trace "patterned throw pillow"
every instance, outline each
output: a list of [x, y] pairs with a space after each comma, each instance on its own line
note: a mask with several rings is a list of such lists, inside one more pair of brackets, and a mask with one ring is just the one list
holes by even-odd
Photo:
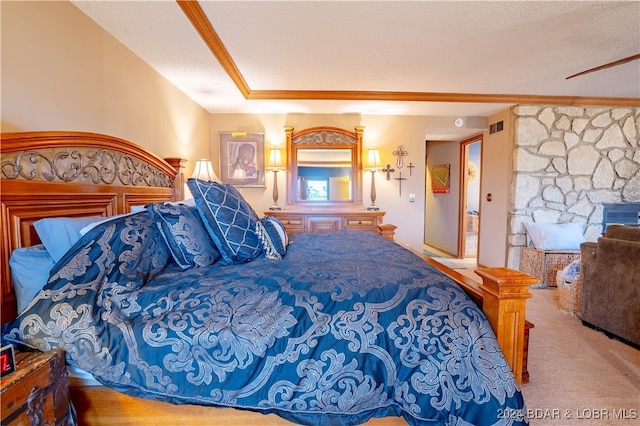
[[191, 268], [211, 265], [221, 257], [219, 251], [211, 240], [196, 208], [183, 204], [161, 203], [155, 203], [147, 206], [148, 210], [159, 229], [176, 263], [184, 270]]
[[230, 264], [235, 264], [247, 262], [259, 256], [262, 251], [262, 244], [255, 231], [258, 218], [255, 212], [238, 191], [230, 185], [214, 182], [192, 179], [188, 179], [187, 184], [195, 200], [198, 210], [210, 237], [215, 243], [225, 263]]
[[288, 236], [284, 226], [278, 218], [271, 216], [266, 216], [257, 221], [256, 231], [262, 243], [265, 254], [268, 259], [281, 260], [286, 253], [288, 242]]

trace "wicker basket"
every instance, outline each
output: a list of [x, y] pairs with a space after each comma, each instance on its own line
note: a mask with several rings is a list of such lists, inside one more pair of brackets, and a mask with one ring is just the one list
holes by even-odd
[[543, 285], [550, 286], [557, 286], [557, 282], [556, 277], [557, 273], [574, 260], [580, 258], [580, 250], [539, 250], [532, 247], [523, 247], [521, 252], [520, 263], [520, 270], [527, 274], [538, 278]]
[[559, 293], [559, 309], [571, 316], [576, 316], [577, 314], [580, 292], [581, 279], [573, 280], [567, 279], [562, 275], [562, 271], [557, 272], [557, 285]]

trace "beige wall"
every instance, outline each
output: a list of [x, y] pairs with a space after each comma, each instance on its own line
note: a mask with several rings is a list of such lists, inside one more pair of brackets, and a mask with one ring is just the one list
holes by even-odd
[[[295, 131], [314, 126], [331, 126], [352, 129], [356, 126], [364, 126], [363, 145], [363, 157], [369, 148], [379, 148], [383, 165], [388, 163], [397, 170], [391, 175], [391, 180], [387, 181], [383, 172], [376, 173], [376, 205], [386, 212], [384, 222], [396, 225], [396, 241], [421, 251], [423, 242], [424, 190], [424, 166], [425, 150], [424, 137], [429, 121], [426, 117], [403, 116], [385, 116], [298, 114], [267, 114], [259, 115], [237, 114], [216, 114], [211, 116], [210, 126], [211, 134], [209, 155], [213, 162], [217, 174], [219, 170], [218, 141], [218, 133], [232, 131], [265, 132], [266, 153], [270, 147], [285, 144], [284, 126], [293, 126]], [[266, 188], [241, 188], [241, 192], [259, 214], [272, 205], [273, 173], [268, 173], [266, 177]], [[286, 201], [286, 173], [278, 173], [279, 204], [283, 206]], [[365, 172], [363, 179], [363, 204], [370, 205], [370, 173]], [[391, 154], [400, 144], [408, 154], [404, 159], [404, 167], [399, 170], [396, 165], [397, 158]], [[399, 193], [399, 182], [393, 178], [400, 178], [399, 171], [406, 180], [402, 181], [402, 197]], [[415, 202], [409, 202], [409, 194], [415, 194]], [[409, 162], [415, 166], [410, 175]]]
[[[175, 156], [188, 159], [186, 171], [190, 175], [196, 159], [209, 157], [218, 165], [218, 132], [238, 130], [265, 132], [268, 146], [284, 143], [283, 126], [290, 125], [297, 129], [322, 125], [350, 128], [365, 125], [364, 148], [376, 147], [381, 150], [382, 162], [394, 165], [396, 158], [391, 154], [400, 144], [410, 154], [404, 158], [402, 198], [399, 194], [397, 170], [388, 182], [380, 171], [376, 174], [377, 204], [386, 211], [385, 222], [397, 224], [397, 240], [416, 249], [422, 248], [424, 192], [424, 136], [426, 128], [437, 119], [421, 117], [281, 114], [271, 115], [210, 115], [167, 81], [70, 3], [57, 2], [1, 2], [1, 22], [2, 26], [1, 127], [2, 132], [69, 130], [102, 133], [132, 141], [163, 157]], [[265, 188], [241, 189], [258, 212], [272, 205], [272, 174], [267, 176]], [[370, 174], [366, 173], [363, 180], [364, 203], [369, 204]], [[285, 175], [281, 172], [279, 182], [281, 204], [286, 200]], [[407, 166], [410, 162], [415, 166], [410, 176]], [[415, 202], [409, 203], [409, 193], [415, 194]]]
[[194, 159], [206, 156], [209, 134], [209, 114], [166, 80], [81, 12], [70, 2], [12, 2], [2, 1], [1, 6], [2, 43], [1, 48], [2, 71], [1, 78], [1, 128], [2, 132], [69, 130], [102, 133], [132, 141], [163, 157], [183, 157], [189, 160], [186, 170], [190, 173]]
[[[490, 267], [501, 267], [506, 266], [507, 224], [511, 195], [509, 190], [511, 177], [511, 149], [513, 137], [510, 111], [506, 110], [490, 117], [489, 124], [503, 121], [504, 130], [493, 134], [485, 133], [483, 142], [480, 205], [480, 223], [478, 257], [478, 265]], [[491, 194], [491, 201], [487, 200], [487, 194]]]
[[[510, 197], [512, 131], [510, 110], [507, 109], [489, 117], [488, 124], [503, 121], [503, 131], [492, 134], [488, 132], [483, 133], [480, 185], [480, 218], [478, 256], [478, 265], [493, 267], [507, 266], [507, 228]], [[460, 161], [461, 149], [459, 141], [447, 142], [431, 142], [427, 143], [427, 168], [441, 164], [451, 164], [450, 183], [450, 194], [431, 193], [431, 176], [427, 173], [425, 225], [425, 243], [449, 254], [456, 255], [458, 251], [458, 222], [460, 203], [459, 195], [460, 179]], [[487, 201], [487, 196], [490, 192], [492, 201]]]
[[[458, 250], [458, 228], [460, 173], [460, 142], [449, 142], [427, 141], [426, 146], [426, 157], [427, 167], [425, 196], [426, 200], [426, 210], [424, 216], [424, 239], [425, 243], [442, 251], [455, 256]], [[431, 192], [432, 177], [429, 172], [434, 166], [450, 164], [450, 193], [435, 193]]]
[[[254, 115], [227, 114], [210, 115], [82, 13], [70, 2], [22, 2], [4, 1], [0, 4], [2, 33], [1, 45], [0, 124], [2, 132], [67, 130], [103, 133], [133, 141], [162, 157], [175, 156], [188, 159], [186, 173], [191, 174], [195, 159], [209, 157], [218, 165], [218, 132], [240, 130], [266, 133], [267, 147], [284, 143], [283, 126], [290, 125], [296, 129], [324, 125], [348, 128], [364, 126], [364, 149], [380, 148], [383, 162], [397, 169], [388, 182], [381, 171], [376, 174], [377, 205], [387, 212], [384, 221], [398, 226], [396, 240], [418, 250], [422, 247], [425, 224], [425, 132], [429, 127], [442, 128], [450, 125], [451, 117], [276, 114]], [[491, 205], [499, 214], [486, 214], [487, 205], [481, 207], [480, 264], [499, 266], [509, 251], [502, 245], [518, 248], [522, 239], [520, 222], [507, 219], [508, 215], [542, 218], [559, 211], [557, 220], [571, 220], [568, 213], [587, 223], [589, 233], [597, 228], [602, 200], [635, 200], [623, 194], [622, 182], [629, 182], [624, 188], [637, 187], [638, 177], [639, 122], [637, 109], [578, 109], [548, 108], [541, 106], [532, 115], [526, 107], [521, 107], [519, 121], [540, 121], [536, 129], [547, 128], [538, 139], [531, 140], [531, 131], [516, 133], [508, 128], [501, 135], [485, 136], [482, 201], [489, 191], [495, 196]], [[585, 176], [569, 180], [570, 170], [558, 179], [547, 171], [518, 170], [517, 178], [539, 174], [544, 191], [524, 208], [513, 212], [509, 203], [527, 193], [516, 186], [510, 191], [512, 176], [502, 179], [494, 173], [510, 170], [512, 150], [530, 151], [538, 162], [548, 159], [555, 165], [580, 161], [569, 157], [571, 152], [584, 152], [592, 144], [595, 151], [604, 145], [602, 166], [595, 168], [588, 192], [576, 192], [584, 186]], [[241, 189], [249, 201], [259, 213], [272, 204], [273, 175], [268, 174], [265, 188]], [[400, 144], [408, 153], [402, 173], [402, 197], [399, 193], [399, 172], [392, 153]], [[448, 198], [457, 202], [458, 159], [452, 157], [452, 192]], [[446, 230], [448, 241], [455, 241], [457, 221], [448, 220], [438, 231]], [[538, 145], [547, 149], [556, 147], [558, 135], [562, 135], [566, 153], [534, 151]], [[366, 172], [363, 179], [363, 201], [369, 205], [370, 175]], [[279, 173], [280, 203], [286, 201], [285, 174]], [[623, 151], [613, 135], [617, 125], [628, 146]], [[517, 267], [517, 256], [512, 253], [507, 266]], [[506, 110], [505, 128], [514, 123]], [[455, 252], [455, 247], [442, 243], [444, 249]], [[415, 194], [415, 203], [409, 203], [409, 194]], [[488, 146], [496, 147], [493, 153], [485, 151]], [[482, 258], [486, 254], [496, 255], [495, 259]], [[486, 176], [494, 178], [494, 184], [484, 180]], [[408, 163], [415, 165], [410, 176]], [[489, 118], [492, 123], [502, 115]], [[557, 203], [561, 192], [564, 201]], [[542, 209], [536, 203], [546, 203]], [[555, 178], [556, 186], [549, 184]]]

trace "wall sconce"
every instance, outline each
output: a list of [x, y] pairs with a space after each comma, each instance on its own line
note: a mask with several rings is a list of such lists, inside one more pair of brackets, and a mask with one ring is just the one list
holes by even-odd
[[371, 190], [370, 194], [371, 200], [371, 205], [366, 210], [380, 210], [375, 204], [376, 197], [375, 182], [375, 174], [377, 169], [381, 167], [381, 162], [378, 149], [370, 149], [368, 152], [367, 162], [365, 168], [371, 171]]
[[273, 171], [274, 176], [273, 193], [273, 205], [268, 209], [273, 210], [281, 210], [282, 208], [278, 206], [278, 189], [277, 174], [279, 170], [284, 170], [284, 165], [281, 154], [281, 150], [273, 147], [270, 151], [267, 163], [267, 168]]
[[201, 159], [196, 161], [195, 168], [191, 178], [200, 180], [220, 182], [219, 178], [217, 176], [214, 171], [210, 160], [205, 159]]

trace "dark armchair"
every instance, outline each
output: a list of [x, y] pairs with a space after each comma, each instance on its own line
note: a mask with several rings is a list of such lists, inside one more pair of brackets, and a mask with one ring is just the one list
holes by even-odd
[[581, 257], [582, 279], [578, 312], [578, 317], [586, 324], [623, 339], [635, 345], [640, 345], [640, 228], [622, 225], [609, 225], [603, 237], [599, 238], [597, 243], [587, 242], [581, 244]]

